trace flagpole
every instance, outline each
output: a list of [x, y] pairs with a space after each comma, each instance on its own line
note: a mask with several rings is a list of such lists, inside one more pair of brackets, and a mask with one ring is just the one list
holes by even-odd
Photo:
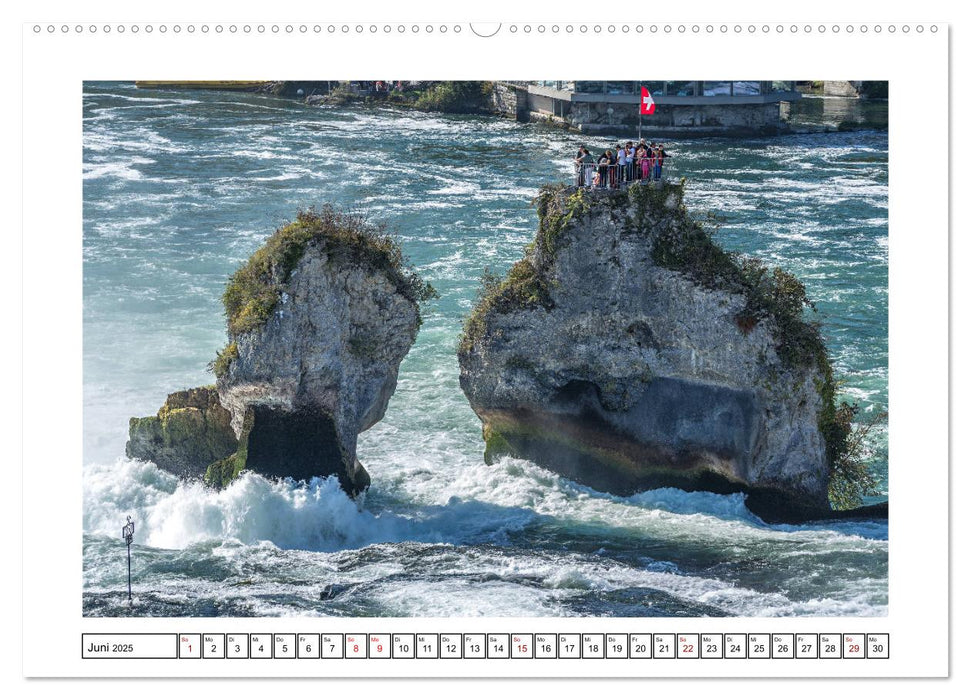
[[640, 96], [638, 112], [639, 117], [638, 126], [638, 141], [642, 140], [642, 127], [644, 110], [645, 98], [645, 86], [640, 85]]

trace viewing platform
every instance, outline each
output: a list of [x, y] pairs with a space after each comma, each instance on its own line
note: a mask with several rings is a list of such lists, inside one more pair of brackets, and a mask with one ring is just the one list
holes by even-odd
[[[555, 121], [585, 133], [612, 133], [637, 127], [640, 122], [653, 135], [757, 135], [787, 132], [791, 103], [802, 98], [793, 81], [727, 81], [506, 81], [497, 83], [496, 98], [505, 113], [522, 121]], [[649, 90], [656, 106], [654, 114], [641, 116], [639, 112], [642, 86]]]

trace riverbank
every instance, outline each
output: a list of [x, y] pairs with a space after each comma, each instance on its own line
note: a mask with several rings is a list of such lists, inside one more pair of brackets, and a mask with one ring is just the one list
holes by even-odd
[[[310, 105], [351, 105], [400, 107], [419, 111], [504, 117], [525, 123], [537, 123], [576, 133], [607, 137], [620, 132], [631, 133], [638, 127], [638, 119], [620, 114], [619, 107], [604, 103], [581, 103], [572, 107], [577, 113], [557, 114], [554, 107], [524, 97], [514, 85], [501, 82], [430, 82], [398, 89], [374, 89], [356, 88], [345, 82], [328, 93], [308, 95], [304, 101]], [[658, 106], [659, 114], [642, 119], [642, 129], [654, 138], [729, 137], [744, 138], [785, 135], [869, 130], [886, 131], [888, 127], [888, 103], [886, 99], [851, 96], [823, 96], [805, 95], [800, 99], [785, 103], [782, 108], [783, 118], [780, 122], [776, 113], [780, 108], [778, 104], [718, 105], [706, 107], [688, 118], [690, 125], [676, 126], [675, 122], [686, 118], [672, 114], [665, 118], [666, 110], [682, 109], [668, 105]]]
[[[573, 104], [568, 115], [562, 105], [557, 109], [555, 100], [543, 102], [543, 96], [530, 95], [514, 84], [494, 81], [135, 81], [136, 88], [147, 90], [190, 90], [250, 92], [299, 100], [310, 106], [337, 106], [394, 107], [418, 111], [503, 117], [522, 122], [534, 122], [578, 133], [605, 136], [637, 128], [639, 120], [627, 112], [630, 105], [590, 102]], [[806, 93], [799, 99], [784, 103], [715, 105], [688, 109], [674, 105], [659, 105], [657, 113], [643, 120], [643, 128], [655, 138], [716, 137], [743, 137], [867, 130], [887, 131], [888, 125], [888, 103], [886, 99], [852, 95], [828, 96]]]

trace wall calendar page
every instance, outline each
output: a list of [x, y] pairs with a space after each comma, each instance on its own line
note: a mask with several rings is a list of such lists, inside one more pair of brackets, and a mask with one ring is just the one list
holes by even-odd
[[949, 35], [947, 21], [753, 20], [662, 19], [647, 6], [475, 22], [446, 13], [321, 8], [289, 16], [233, 11], [140, 19], [75, 10], [57, 18], [41, 12], [23, 23], [23, 676], [30, 678], [583, 678], [941, 678], [949, 675]]

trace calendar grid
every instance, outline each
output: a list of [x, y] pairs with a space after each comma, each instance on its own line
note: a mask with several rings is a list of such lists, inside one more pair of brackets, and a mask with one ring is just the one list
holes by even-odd
[[890, 635], [886, 633], [678, 633], [662, 632], [640, 633], [523, 633], [507, 632], [485, 633], [415, 633], [411, 632], [335, 633], [82, 633], [82, 659], [275, 660], [471, 660], [658, 660], [803, 659], [848, 660], [859, 659], [886, 660], [890, 658]]

